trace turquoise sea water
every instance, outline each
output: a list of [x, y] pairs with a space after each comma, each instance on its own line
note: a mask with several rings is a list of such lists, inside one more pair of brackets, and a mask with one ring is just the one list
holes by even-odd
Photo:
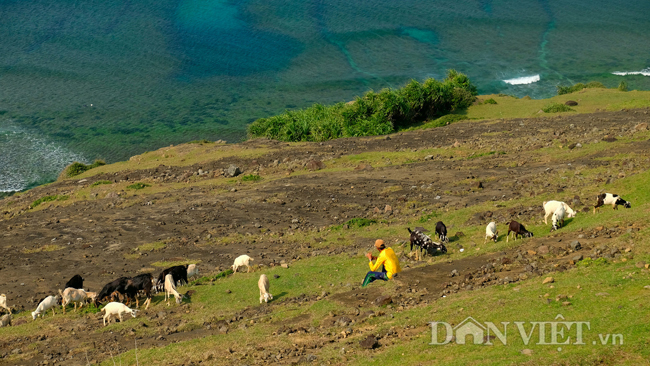
[[[537, 98], [555, 95], [555, 86], [598, 80], [612, 87], [626, 79], [631, 89], [650, 89], [650, 1], [573, 0], [569, 1], [421, 0], [162, 0], [152, 1], [0, 0], [0, 190], [16, 190], [54, 179], [65, 165], [75, 160], [89, 162], [98, 157], [111, 162], [166, 145], [198, 139], [238, 141], [245, 137], [245, 126], [255, 119], [318, 103], [346, 102], [369, 89], [403, 86], [409, 79], [442, 78], [451, 67], [469, 75], [481, 93], [504, 93]], [[626, 75], [613, 73], [640, 72]]]

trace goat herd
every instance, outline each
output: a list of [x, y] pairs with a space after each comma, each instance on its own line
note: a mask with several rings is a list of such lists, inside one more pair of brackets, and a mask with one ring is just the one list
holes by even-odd
[[[427, 230], [418, 226], [413, 230], [407, 228], [410, 234], [410, 250], [414, 247], [425, 253], [446, 253], [447, 250], [444, 244], [449, 242], [446, 225], [441, 221], [437, 221], [435, 230], [440, 242], [434, 242], [429, 236], [425, 234]], [[551, 231], [557, 230], [564, 225], [564, 218], [575, 218], [576, 212], [569, 207], [565, 202], [557, 201], [544, 201], [543, 206], [545, 211], [544, 220], [545, 224], [548, 224], [548, 217], [552, 216], [552, 226]], [[631, 208], [631, 203], [623, 199], [616, 194], [607, 193], [603, 193], [597, 196], [597, 202], [594, 206], [594, 214], [599, 207], [606, 205], [610, 205], [615, 209], [620, 205], [626, 208]], [[511, 233], [515, 240], [520, 236], [523, 238], [535, 236], [534, 234], [526, 229], [523, 224], [513, 220], [509, 224], [506, 240], [508, 243]], [[486, 228], [486, 233], [484, 243], [489, 239], [497, 242], [499, 237], [497, 227], [495, 222], [490, 222]]]
[[[38, 307], [32, 313], [33, 320], [51, 309], [54, 315], [56, 306], [61, 304], [64, 314], [67, 304], [74, 304], [75, 310], [90, 301], [97, 307], [107, 301], [111, 301], [102, 308], [104, 325], [110, 324], [111, 317], [121, 319], [124, 314], [136, 317], [137, 310], [127, 307], [134, 299], [139, 309], [139, 295], [146, 298], [144, 305], [146, 310], [150, 304], [154, 292], [165, 291], [165, 300], [169, 306], [169, 297], [174, 296], [176, 303], [180, 304], [185, 296], [189, 297], [190, 293], [180, 294], [176, 289], [176, 285], [188, 284], [188, 279], [199, 274], [198, 266], [194, 264], [169, 267], [162, 271], [155, 280], [152, 274], [146, 273], [130, 278], [122, 277], [104, 285], [100, 292], [88, 292], [83, 289], [83, 278], [79, 275], [73, 276], [66, 284], [63, 291], [59, 290], [59, 296], [48, 296], [39, 302]], [[446, 253], [447, 249], [444, 244], [449, 242], [446, 225], [440, 220], [436, 225], [435, 231], [440, 241], [435, 243], [426, 233], [424, 228], [417, 227], [412, 231], [409, 227], [411, 250], [414, 246], [425, 253]], [[548, 216], [552, 216], [552, 232], [563, 226], [565, 218], [575, 217], [576, 213], [566, 203], [558, 201], [542, 202], [545, 212], [544, 221], [547, 225]], [[615, 194], [604, 193], [597, 196], [597, 201], [593, 211], [604, 205], [611, 205], [615, 210], [619, 204], [630, 209], [631, 204]], [[532, 237], [533, 233], [527, 230], [524, 225], [516, 221], [510, 221], [508, 229], [507, 242], [512, 233], [516, 241], [518, 236], [524, 237]], [[262, 274], [258, 282], [260, 293], [260, 303], [274, 298], [269, 292], [270, 285], [266, 275]], [[0, 317], [0, 327], [11, 325], [11, 311], [7, 304], [7, 298], [3, 293], [0, 297], [0, 307], [10, 312]], [[250, 273], [250, 262], [254, 260], [246, 254], [236, 258], [232, 266], [233, 272], [245, 266]], [[484, 244], [488, 239], [498, 242], [498, 232], [495, 221], [487, 224]]]

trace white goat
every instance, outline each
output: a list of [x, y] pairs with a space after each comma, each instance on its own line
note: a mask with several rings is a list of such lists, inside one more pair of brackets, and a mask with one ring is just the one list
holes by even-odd
[[199, 276], [199, 269], [197, 264], [189, 264], [187, 270], [187, 278], [190, 278], [194, 276]]
[[59, 288], [59, 293], [62, 299], [62, 310], [64, 314], [66, 306], [70, 303], [74, 303], [75, 311], [76, 313], [77, 309], [77, 303], [81, 307], [88, 297], [87, 293], [83, 289], [67, 288], [62, 292]]
[[496, 224], [495, 222], [490, 222], [486, 227], [486, 232], [484, 243], [485, 244], [488, 239], [492, 240], [496, 243], [498, 239], [498, 233], [497, 229]]
[[246, 272], [250, 272], [250, 267], [249, 262], [254, 260], [253, 259], [247, 255], [241, 255], [235, 259], [234, 263], [232, 266], [234, 272], [237, 272], [237, 269], [240, 267], [246, 266], [248, 271]]
[[262, 274], [258, 282], [258, 286], [260, 291], [260, 304], [264, 301], [268, 304], [268, 300], [272, 300], [273, 298], [272, 294], [269, 292], [270, 286], [269, 280], [267, 276], [264, 274]]
[[11, 326], [12, 324], [12, 315], [10, 314], [4, 314], [0, 319], [0, 327]]
[[134, 319], [138, 310], [131, 309], [127, 306], [121, 303], [117, 302], [110, 302], [100, 310], [105, 313], [103, 318], [104, 326], [108, 325], [107, 324], [107, 319], [110, 325], [111, 316], [119, 318], [121, 323], [123, 320], [122, 315], [130, 313]]
[[4, 294], [0, 294], [0, 308], [4, 308], [5, 309], [10, 313], [11, 313], [11, 310], [7, 305], [6, 295]]
[[47, 310], [52, 309], [53, 316], [55, 315], [55, 311], [54, 309], [56, 306], [58, 302], [56, 297], [54, 296], [48, 296], [40, 302], [37, 308], [34, 312], [31, 313], [34, 321], [40, 314], [40, 316], [44, 316], [47, 311]]
[[569, 207], [566, 203], [559, 201], [546, 201], [542, 203], [545, 210], [545, 214], [544, 219], [546, 225], [548, 216], [550, 216], [555, 213], [559, 206], [563, 206], [566, 212], [566, 216], [564, 217], [572, 218], [576, 216], [576, 212]]
[[165, 292], [165, 301], [167, 301], [167, 305], [169, 305], [169, 301], [170, 295], [171, 293], [175, 297], [176, 303], [179, 304], [182, 302], [183, 296], [178, 293], [176, 289], [176, 288], [172, 274], [167, 274], [165, 278], [164, 286]]
[[564, 223], [564, 219], [566, 212], [564, 205], [559, 205], [556, 211], [553, 213], [552, 218], [552, 227], [551, 231], [560, 229], [558, 227], [562, 227]]

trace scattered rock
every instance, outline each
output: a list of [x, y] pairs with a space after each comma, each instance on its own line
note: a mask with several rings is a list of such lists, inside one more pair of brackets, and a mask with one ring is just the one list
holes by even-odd
[[233, 164], [231, 164], [225, 171], [226, 175], [230, 177], [235, 177], [241, 174], [243, 174], [242, 173], [241, 169], [237, 166]]
[[646, 264], [644, 261], [640, 261], [638, 262], [637, 262], [635, 266], [638, 268], [645, 268]]
[[607, 135], [608, 136], [605, 136], [602, 140], [602, 141], [609, 142], [614, 142], [618, 140], [615, 137]]
[[354, 170], [360, 171], [361, 170], [366, 171], [370, 171], [374, 169], [370, 164], [366, 164], [362, 163], [363, 164], [359, 164]]
[[522, 354], [530, 356], [533, 354], [533, 350], [529, 349], [525, 349], [521, 351]]
[[390, 295], [382, 295], [375, 300], [374, 303], [377, 306], [384, 306], [392, 303], [392, 299]]
[[570, 306], [571, 304], [571, 302], [567, 301], [563, 302], [562, 301], [562, 306]]
[[336, 325], [339, 326], [347, 326], [352, 323], [352, 320], [349, 318], [345, 316], [341, 316], [336, 322]]
[[572, 100], [569, 100], [565, 102], [565, 105], [570, 106], [577, 106], [578, 104], [577, 102]]
[[316, 170], [320, 170], [325, 168], [325, 164], [322, 162], [318, 160], [311, 160], [306, 164], [306, 168], [312, 171]]
[[552, 277], [548, 277], [543, 280], [543, 284], [552, 283], [554, 282], [554, 278]]
[[549, 253], [549, 249], [548, 246], [544, 245], [537, 248], [537, 252], [541, 255], [544, 255]]
[[644, 123], [641, 123], [637, 124], [634, 128], [635, 131], [647, 131], [648, 129], [648, 123], [642, 122]]
[[379, 346], [377, 339], [373, 336], [368, 336], [367, 338], [359, 342], [360, 346], [365, 349], [373, 349]]
[[577, 256], [572, 257], [572, 259], [574, 262], [578, 262], [582, 260], [583, 259], [583, 255], [579, 254], [580, 255], [575, 255]]
[[574, 242], [573, 240], [570, 244], [571, 249], [575, 251], [580, 250], [582, 248], [580, 242], [576, 240]]
[[392, 207], [390, 205], [386, 205], [384, 209], [384, 212], [387, 213], [392, 212]]
[[286, 263], [282, 263], [281, 266], [283, 268], [288, 269], [289, 267], [290, 266]]

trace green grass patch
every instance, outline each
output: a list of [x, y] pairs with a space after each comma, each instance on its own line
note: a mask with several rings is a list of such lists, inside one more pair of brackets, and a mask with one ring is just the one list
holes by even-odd
[[96, 160], [91, 164], [85, 164], [78, 162], [74, 162], [65, 168], [62, 173], [63, 177], [70, 178], [76, 176], [96, 167], [102, 166], [106, 164], [103, 160]]
[[598, 82], [590, 82], [586, 84], [580, 83], [575, 84], [571, 86], [557, 86], [557, 91], [558, 95], [561, 95], [573, 93], [580, 91], [586, 88], [605, 88], [605, 87], [602, 83]]
[[101, 185], [109, 184], [113, 184], [113, 182], [106, 180], [100, 180], [95, 182], [90, 185], [91, 188], [94, 187]]
[[127, 186], [126, 188], [131, 189], [138, 190], [143, 189], [147, 187], [151, 187], [151, 185], [149, 184], [139, 182]]
[[241, 178], [242, 181], [258, 181], [262, 179], [259, 175], [250, 174], [248, 175], [243, 175]]
[[50, 252], [58, 250], [64, 249], [64, 246], [53, 244], [50, 244], [40, 247], [32, 249], [25, 249], [21, 251], [26, 254], [30, 254], [44, 252]]
[[545, 113], [553, 113], [566, 112], [575, 111], [575, 110], [564, 104], [560, 103], [552, 103], [541, 109]]
[[419, 223], [425, 223], [429, 221], [433, 218], [436, 218], [438, 215], [438, 213], [434, 211], [433, 212], [421, 216], [417, 221]]
[[496, 100], [494, 98], [490, 98], [485, 100], [480, 104], [498, 104]]
[[148, 243], [138, 246], [135, 250], [144, 251], [153, 251], [162, 249], [166, 247], [165, 243], [161, 241], [156, 242]]
[[360, 228], [372, 225], [377, 223], [377, 220], [372, 219], [360, 218], [355, 218], [348, 220], [345, 224], [352, 228], [354, 227], [356, 228]]
[[67, 195], [52, 195], [48, 196], [45, 196], [40, 198], [36, 200], [30, 204], [30, 208], [34, 208], [42, 204], [47, 202], [58, 201], [63, 201], [68, 199], [70, 197]]

